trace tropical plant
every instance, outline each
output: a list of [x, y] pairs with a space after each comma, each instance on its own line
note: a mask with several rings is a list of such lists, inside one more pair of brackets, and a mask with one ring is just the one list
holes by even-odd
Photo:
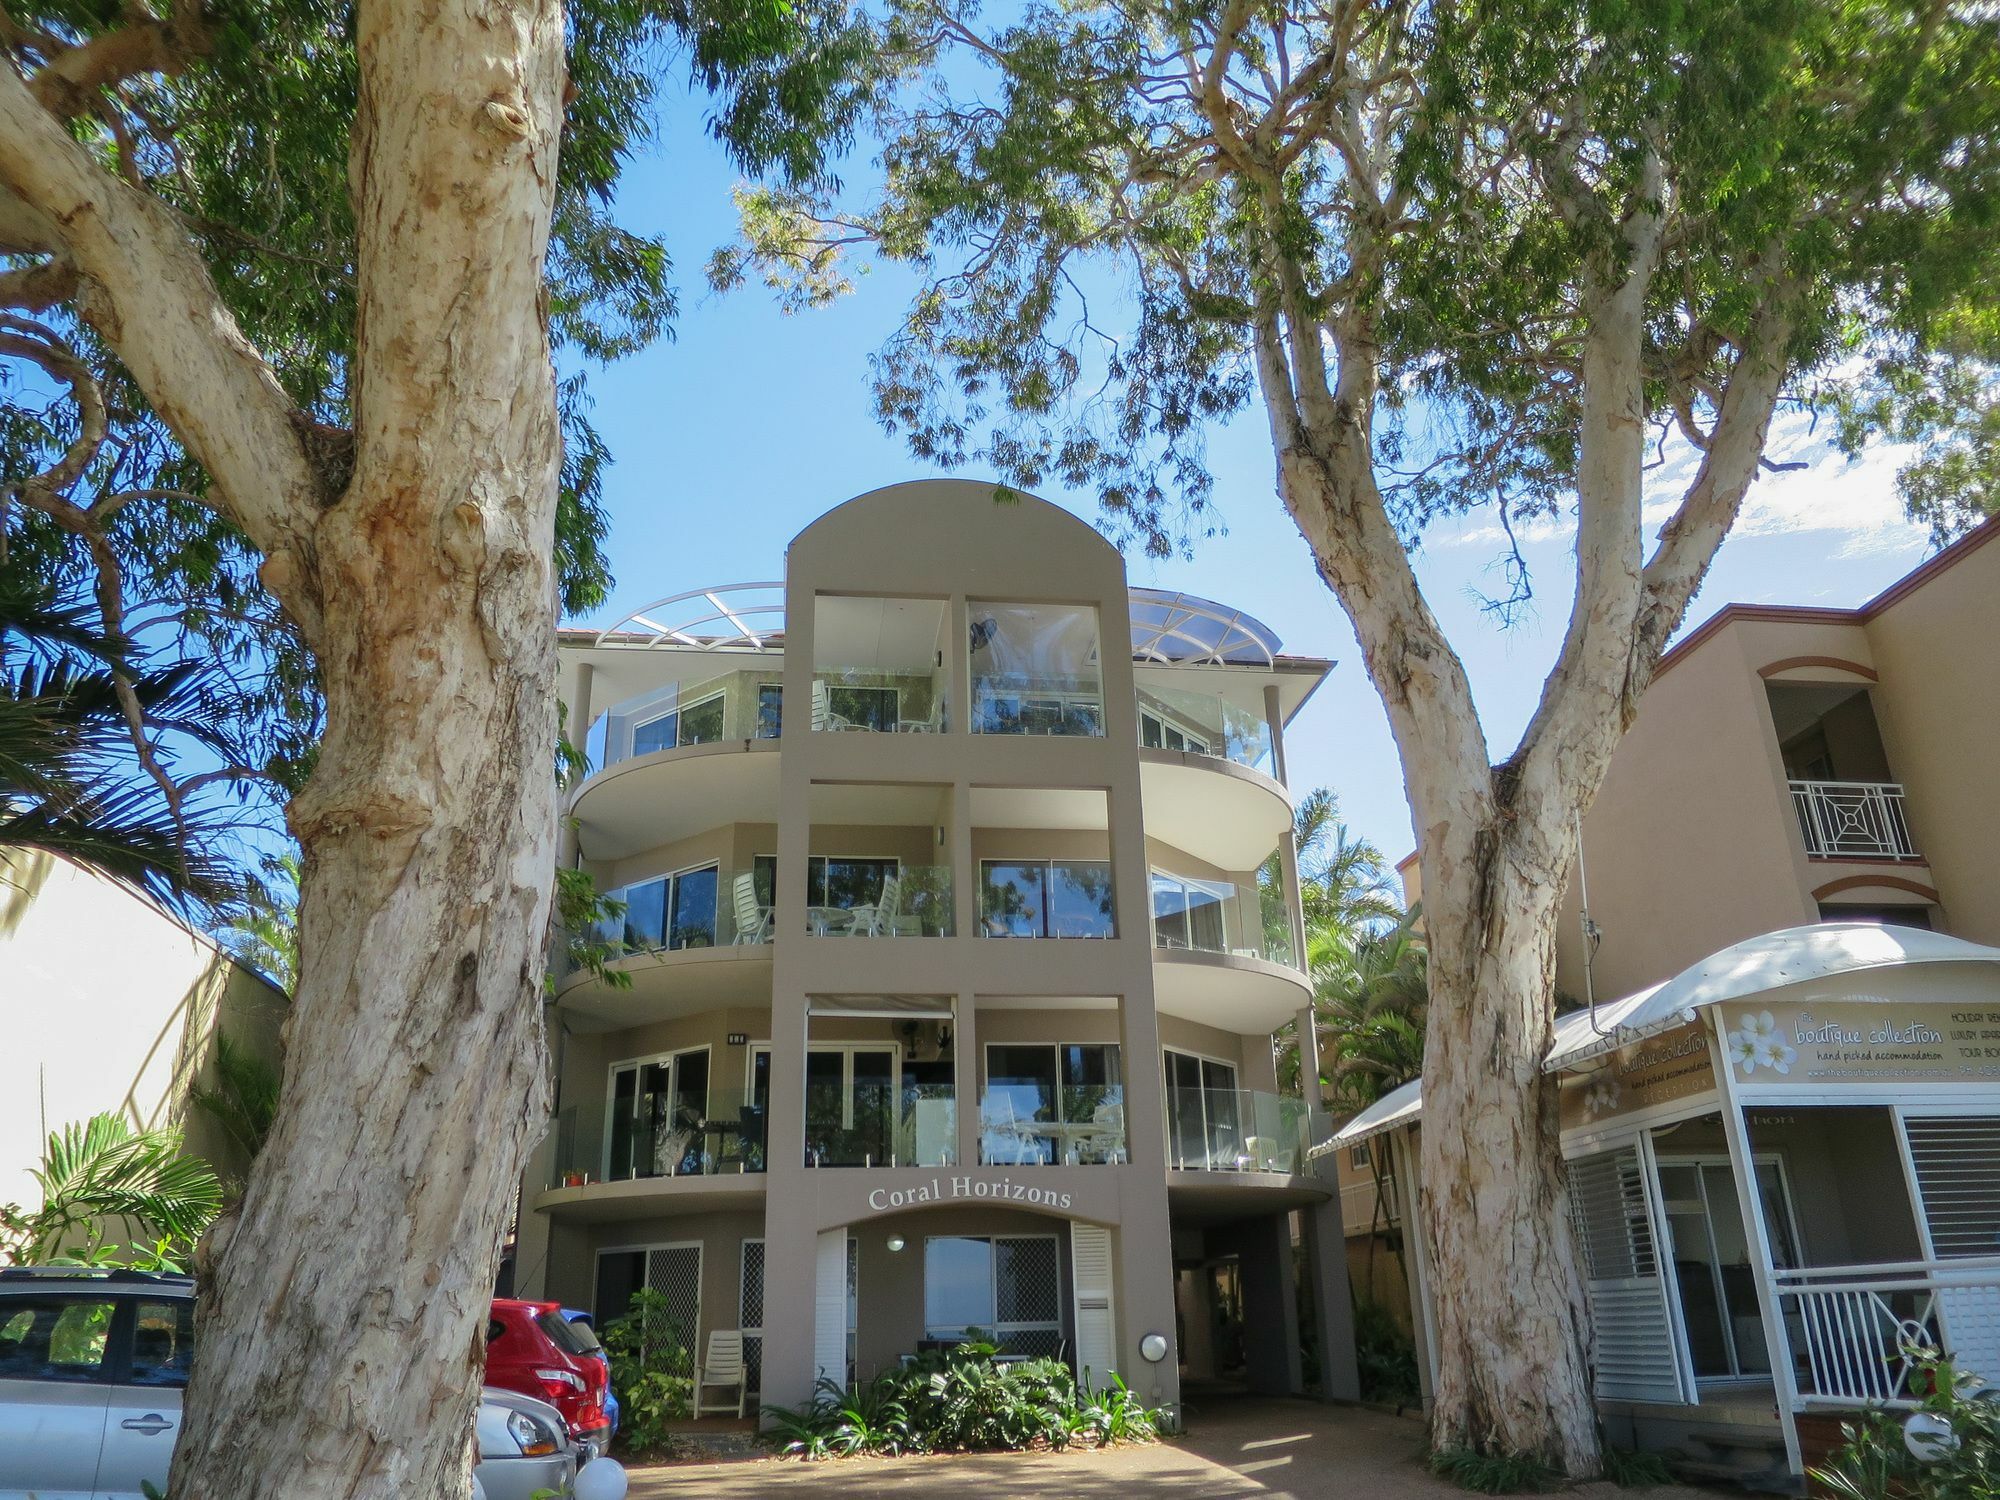
[[1308, 948], [1308, 972], [1313, 982], [1315, 1014], [1321, 1031], [1322, 1081], [1336, 1110], [1355, 1113], [1422, 1073], [1428, 1007], [1427, 950], [1422, 936], [1420, 905], [1404, 913], [1390, 926], [1362, 933], [1358, 938], [1338, 929], [1321, 928]]
[[1562, 1486], [1563, 1475], [1534, 1454], [1486, 1454], [1467, 1445], [1436, 1450], [1429, 1455], [1427, 1464], [1431, 1471], [1469, 1491], [1486, 1494], [1540, 1493], [1554, 1490]]
[[1364, 1295], [1357, 1295], [1354, 1304], [1354, 1332], [1356, 1361], [1362, 1399], [1414, 1410], [1421, 1406], [1421, 1393], [1414, 1341], [1382, 1303]]
[[63, 599], [53, 585], [28, 581], [19, 567], [0, 566], [0, 849], [38, 851], [75, 862], [177, 910], [196, 912], [223, 906], [240, 896], [242, 883], [215, 850], [223, 826], [196, 787], [157, 782], [140, 767], [140, 757], [157, 766], [158, 739], [173, 735], [214, 754], [232, 753], [228, 685], [216, 670], [185, 661], [158, 668], [136, 663], [133, 651], [105, 633], [93, 608]]
[[63, 1256], [83, 1264], [123, 1263], [132, 1257], [118, 1251], [107, 1236], [119, 1231], [154, 1236], [136, 1258], [151, 1265], [179, 1264], [222, 1207], [222, 1187], [208, 1163], [183, 1153], [181, 1133], [173, 1128], [138, 1130], [117, 1114], [101, 1114], [49, 1136], [42, 1162], [31, 1170], [43, 1200], [33, 1211], [11, 1206], [0, 1213], [0, 1254], [13, 1264], [38, 1264]]
[[1991, 1500], [2000, 1494], [2000, 1392], [1964, 1372], [1935, 1348], [1911, 1346], [1905, 1350], [1913, 1362], [1912, 1389], [1923, 1393], [1914, 1410], [1933, 1426], [1925, 1458], [1913, 1453], [1903, 1431], [1909, 1412], [1872, 1411], [1842, 1425], [1843, 1443], [1825, 1465], [1808, 1471], [1822, 1493], [1840, 1500]]
[[685, 1330], [663, 1293], [649, 1287], [637, 1290], [623, 1315], [606, 1323], [598, 1335], [609, 1358], [612, 1387], [620, 1396], [620, 1448], [635, 1455], [662, 1455], [674, 1447], [671, 1425], [688, 1417], [694, 1399], [694, 1362]]
[[245, 1163], [253, 1161], [263, 1147], [275, 1122], [282, 1083], [282, 1069], [240, 1044], [226, 1032], [216, 1032], [212, 1083], [195, 1082], [190, 1089], [190, 1102], [213, 1119], [240, 1152]]
[[1066, 1363], [1046, 1358], [995, 1364], [996, 1345], [970, 1339], [948, 1351], [931, 1351], [867, 1382], [847, 1385], [824, 1377], [804, 1408], [766, 1407], [770, 1441], [783, 1452], [812, 1460], [867, 1452], [884, 1456], [912, 1453], [1059, 1448], [1155, 1440], [1164, 1428], [1166, 1414], [1146, 1409], [1115, 1374], [1104, 1388], [1078, 1383]]
[[217, 937], [235, 958], [262, 973], [289, 997], [296, 990], [298, 959], [297, 913], [300, 870], [297, 852], [289, 850], [263, 860], [262, 877], [255, 883], [245, 909], [217, 931]]

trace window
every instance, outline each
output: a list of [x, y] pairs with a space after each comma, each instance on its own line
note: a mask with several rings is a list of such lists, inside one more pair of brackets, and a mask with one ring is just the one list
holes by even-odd
[[806, 1059], [805, 1160], [810, 1166], [865, 1166], [889, 1163], [894, 1140], [898, 1050], [893, 1046], [870, 1045], [847, 1047], [809, 1046]]
[[1063, 1343], [1060, 1319], [1061, 1283], [1057, 1242], [1054, 1235], [1017, 1236], [933, 1236], [925, 1241], [925, 1333], [928, 1340], [946, 1343], [962, 1342], [972, 1331], [991, 1336], [1008, 1353], [1055, 1358]]
[[828, 707], [835, 718], [846, 728], [892, 733], [897, 731], [900, 723], [900, 691], [893, 687], [866, 687], [830, 686], [828, 693]]
[[634, 885], [613, 894], [626, 903], [621, 936], [625, 948], [636, 951], [714, 946], [719, 867], [707, 865]]
[[1116, 936], [1111, 866], [1107, 861], [1047, 860], [1026, 862], [982, 861], [982, 930], [987, 937], [1104, 938]]
[[1150, 876], [1156, 942], [1161, 946], [1222, 952], [1228, 949], [1223, 903], [1236, 892], [1233, 885], [1184, 877], [1155, 870]]
[[1372, 1166], [1372, 1151], [1370, 1143], [1361, 1143], [1349, 1148], [1349, 1165], [1356, 1169], [1366, 1169]]
[[779, 738], [782, 731], [782, 686], [775, 684], [761, 684], [757, 690], [757, 713], [755, 733], [756, 738]]
[[981, 733], [1102, 736], [1102, 682], [1096, 609], [1089, 606], [972, 602], [968, 604], [969, 651], [973, 693], [972, 730]]
[[1244, 1155], [1238, 1114], [1237, 1071], [1235, 1064], [1167, 1049], [1164, 1054], [1170, 1165], [1182, 1169], [1229, 1169]]
[[129, 1384], [151, 1386], [184, 1387], [188, 1380], [194, 1354], [193, 1298], [140, 1302], [137, 1306]]
[[1055, 1044], [990, 1044], [986, 1050], [987, 1075], [982, 1114], [982, 1157], [987, 1163], [1096, 1165], [1123, 1160], [1125, 1148], [1121, 1056], [1118, 1044], [1059, 1043]]
[[709, 1050], [704, 1047], [662, 1057], [619, 1064], [613, 1068], [607, 1180], [674, 1175], [694, 1175], [703, 1171], [709, 1084]]
[[1159, 715], [1142, 709], [1140, 713], [1141, 743], [1145, 748], [1160, 748], [1204, 754], [1212, 754], [1209, 743], [1192, 732], [1185, 730]]
[[632, 754], [637, 755], [670, 748], [717, 742], [723, 738], [725, 701], [723, 694], [717, 693], [633, 726]]
[[8, 1298], [0, 1306], [0, 1380], [93, 1381], [107, 1379], [106, 1354], [115, 1303], [109, 1299], [41, 1296]]
[[[895, 858], [860, 858], [818, 855], [809, 857], [807, 906], [843, 910], [875, 904], [881, 900], [884, 878], [901, 873], [901, 861]], [[775, 905], [776, 856], [756, 855], [753, 859], [753, 883], [758, 902], [765, 905]]]

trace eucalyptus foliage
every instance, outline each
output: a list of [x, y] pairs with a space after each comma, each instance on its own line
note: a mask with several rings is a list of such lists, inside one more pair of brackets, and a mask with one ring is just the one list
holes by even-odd
[[1567, 510], [1577, 467], [1582, 286], [1635, 200], [1659, 206], [1667, 246], [1644, 313], [1647, 419], [1701, 445], [1761, 308], [1782, 291], [1787, 401], [1834, 415], [1850, 446], [1883, 431], [1924, 445], [1903, 479], [1911, 509], [1947, 533], [1994, 504], [1996, 335], [1990, 300], [2000, 236], [2000, 55], [1985, 6], [1844, 0], [1635, 5], [1619, 0], [1479, 0], [1475, 3], [1035, 4], [986, 16], [968, 0], [893, 0], [873, 10], [880, 62], [870, 126], [881, 143], [879, 191], [844, 196], [771, 187], [743, 194], [745, 236], [710, 265], [718, 285], [761, 275], [794, 305], [817, 305], [847, 291], [861, 247], [915, 267], [923, 285], [875, 366], [879, 414], [921, 456], [948, 467], [977, 463], [1026, 488], [1053, 481], [1096, 490], [1112, 528], [1158, 555], [1213, 526], [1206, 430], [1255, 401], [1260, 323], [1280, 304], [1327, 327], [1363, 323], [1379, 366], [1369, 414], [1382, 489], [1408, 533], [1437, 516], [1492, 504], [1506, 520]]

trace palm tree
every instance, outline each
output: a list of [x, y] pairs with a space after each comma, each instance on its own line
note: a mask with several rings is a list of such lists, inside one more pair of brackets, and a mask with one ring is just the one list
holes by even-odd
[[297, 900], [301, 870], [297, 853], [289, 851], [264, 860], [264, 877], [256, 883], [243, 910], [218, 930], [216, 935], [235, 958], [261, 972], [289, 996], [295, 992], [297, 969]]
[[127, 707], [139, 715], [150, 736], [179, 735], [216, 753], [228, 749], [226, 691], [214, 669], [186, 661], [161, 669], [134, 667], [124, 649], [97, 630], [89, 609], [57, 599], [52, 590], [0, 572], [0, 850], [39, 851], [75, 862], [183, 912], [218, 906], [237, 897], [241, 882], [211, 848], [212, 832], [185, 803], [176, 811], [153, 780], [135, 774]]
[[[136, 1130], [118, 1114], [99, 1114], [83, 1124], [73, 1123], [49, 1137], [44, 1160], [32, 1173], [43, 1195], [42, 1205], [32, 1212], [0, 1207], [0, 1254], [18, 1265], [45, 1262], [57, 1257], [88, 1262], [102, 1259], [108, 1249], [103, 1238], [112, 1221], [122, 1221], [133, 1230], [158, 1237], [165, 1247], [184, 1253], [215, 1218], [223, 1203], [220, 1182], [206, 1161], [182, 1154], [181, 1132], [173, 1128]], [[154, 1262], [170, 1258], [156, 1245]]]

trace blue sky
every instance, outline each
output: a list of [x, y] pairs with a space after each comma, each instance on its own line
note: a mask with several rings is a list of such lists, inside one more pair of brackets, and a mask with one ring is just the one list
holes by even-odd
[[[616, 592], [592, 622], [608, 622], [652, 599], [698, 586], [780, 578], [784, 543], [818, 514], [868, 488], [930, 474], [873, 420], [867, 360], [896, 327], [910, 283], [892, 269], [860, 278], [856, 293], [830, 309], [787, 317], [755, 286], [719, 299], [704, 291], [699, 273], [709, 251], [730, 236], [733, 171], [685, 101], [670, 101], [661, 144], [630, 171], [619, 200], [621, 221], [669, 242], [683, 294], [675, 339], [592, 377], [596, 420], [616, 460], [605, 482]], [[1289, 651], [1335, 657], [1337, 669], [1292, 727], [1289, 743], [1293, 784], [1334, 788], [1349, 822], [1396, 859], [1412, 845], [1399, 768], [1382, 709], [1359, 667], [1353, 635], [1274, 492], [1268, 434], [1254, 409], [1210, 438], [1218, 508], [1228, 533], [1201, 545], [1191, 562], [1128, 558], [1133, 583], [1189, 590], [1248, 610], [1278, 631]], [[1849, 465], [1795, 417], [1774, 434], [1773, 454], [1809, 461], [1810, 469], [1762, 478], [1689, 617], [1690, 627], [1729, 601], [1853, 606], [1879, 591], [1926, 555], [1926, 534], [1904, 520], [1892, 486], [1897, 454], [1885, 451]], [[1466, 663], [1496, 758], [1511, 746], [1529, 716], [1565, 626], [1573, 549], [1562, 527], [1535, 527], [1525, 539], [1538, 596], [1530, 615], [1505, 629], [1481, 612], [1480, 597], [1501, 590], [1491, 515], [1476, 513], [1428, 534], [1417, 567], [1425, 589]], [[1655, 476], [1649, 516], [1657, 518], [1686, 459], [1675, 455]], [[1045, 497], [1092, 519], [1092, 496], [1044, 489]]]

